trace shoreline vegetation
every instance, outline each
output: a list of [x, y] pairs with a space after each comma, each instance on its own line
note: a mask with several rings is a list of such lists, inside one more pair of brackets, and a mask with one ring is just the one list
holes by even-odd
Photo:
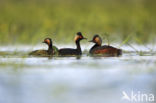
[[109, 41], [113, 42], [122, 43], [132, 42], [138, 44], [142, 44], [153, 43], [156, 37], [156, 12], [155, 14], [156, 5], [155, 7], [156, 1], [154, 0], [95, 0], [65, 0], [67, 1], [61, 0], [0, 0], [0, 14], [1, 12], [0, 21], [0, 45], [7, 44], [35, 44], [40, 42], [46, 37], [51, 37], [55, 43], [68, 43], [72, 42], [76, 32], [81, 31], [88, 39], [92, 37], [96, 33], [102, 36], [105, 43], [109, 37]]

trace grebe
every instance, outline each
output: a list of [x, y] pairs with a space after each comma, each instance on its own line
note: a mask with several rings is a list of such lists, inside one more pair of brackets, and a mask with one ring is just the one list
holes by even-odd
[[89, 53], [92, 54], [101, 54], [105, 56], [118, 56], [122, 55], [122, 50], [108, 45], [103, 45], [102, 47], [102, 41], [101, 37], [97, 34], [95, 34], [92, 40], [88, 42], [92, 42], [96, 44], [90, 49]]
[[57, 47], [52, 45], [52, 41], [51, 38], [45, 38], [43, 42], [41, 43], [46, 43], [48, 46], [48, 50], [37, 50], [33, 51], [30, 53], [29, 54], [29, 55], [40, 56], [45, 56], [56, 55], [58, 52], [58, 48]]
[[75, 40], [76, 45], [76, 49], [70, 48], [65, 48], [59, 49], [59, 55], [81, 55], [82, 53], [80, 43], [81, 39], [82, 40], [87, 38], [84, 38], [81, 32], [77, 32], [77, 34], [74, 40]]

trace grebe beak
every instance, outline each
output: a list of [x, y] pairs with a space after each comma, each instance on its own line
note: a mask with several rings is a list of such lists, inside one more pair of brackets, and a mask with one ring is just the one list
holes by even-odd
[[93, 40], [89, 40], [91, 41], [87, 41], [89, 42], [93, 42]]
[[44, 41], [41, 43], [46, 43]]
[[82, 38], [85, 39], [87, 40], [87, 38]]

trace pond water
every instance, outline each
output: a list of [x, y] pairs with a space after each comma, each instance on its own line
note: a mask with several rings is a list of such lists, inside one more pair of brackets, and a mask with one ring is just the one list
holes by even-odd
[[[127, 100], [122, 100], [123, 95], [123, 91], [127, 93], [127, 95], [131, 95], [131, 91], [137, 94], [151, 94], [156, 95], [156, 53], [154, 48], [152, 52], [143, 46], [139, 46], [135, 45], [136, 49], [143, 51], [143, 55], [140, 55], [131, 48], [126, 46], [122, 47], [125, 51], [121, 57], [95, 57], [87, 56], [87, 54], [84, 54], [80, 57], [55, 57], [51, 58], [45, 57], [31, 57], [26, 54], [31, 51], [40, 48], [44, 48], [42, 44], [36, 47], [30, 46], [1, 46], [0, 49], [1, 53], [0, 54], [0, 103], [131, 103]], [[145, 101], [145, 100], [139, 103], [151, 103], [150, 101]], [[90, 46], [83, 46], [82, 49], [87, 48], [87, 51]]]

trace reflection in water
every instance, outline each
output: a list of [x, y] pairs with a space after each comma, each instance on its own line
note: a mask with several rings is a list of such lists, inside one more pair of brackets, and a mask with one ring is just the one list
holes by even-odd
[[20, 54], [20, 52], [16, 55], [11, 55], [5, 56], [0, 55], [0, 103], [105, 103], [103, 102], [110, 103], [129, 103], [125, 100], [121, 100], [122, 96], [122, 91], [129, 93], [133, 90], [135, 92], [140, 91], [144, 93], [151, 93], [156, 95], [155, 87], [156, 83], [155, 76], [156, 78], [156, 56], [147, 55], [143, 56], [139, 56], [139, 55], [133, 52], [123, 54], [123, 56], [119, 57], [93, 57], [85, 55], [78, 57], [32, 57], [26, 56], [26, 52]]

